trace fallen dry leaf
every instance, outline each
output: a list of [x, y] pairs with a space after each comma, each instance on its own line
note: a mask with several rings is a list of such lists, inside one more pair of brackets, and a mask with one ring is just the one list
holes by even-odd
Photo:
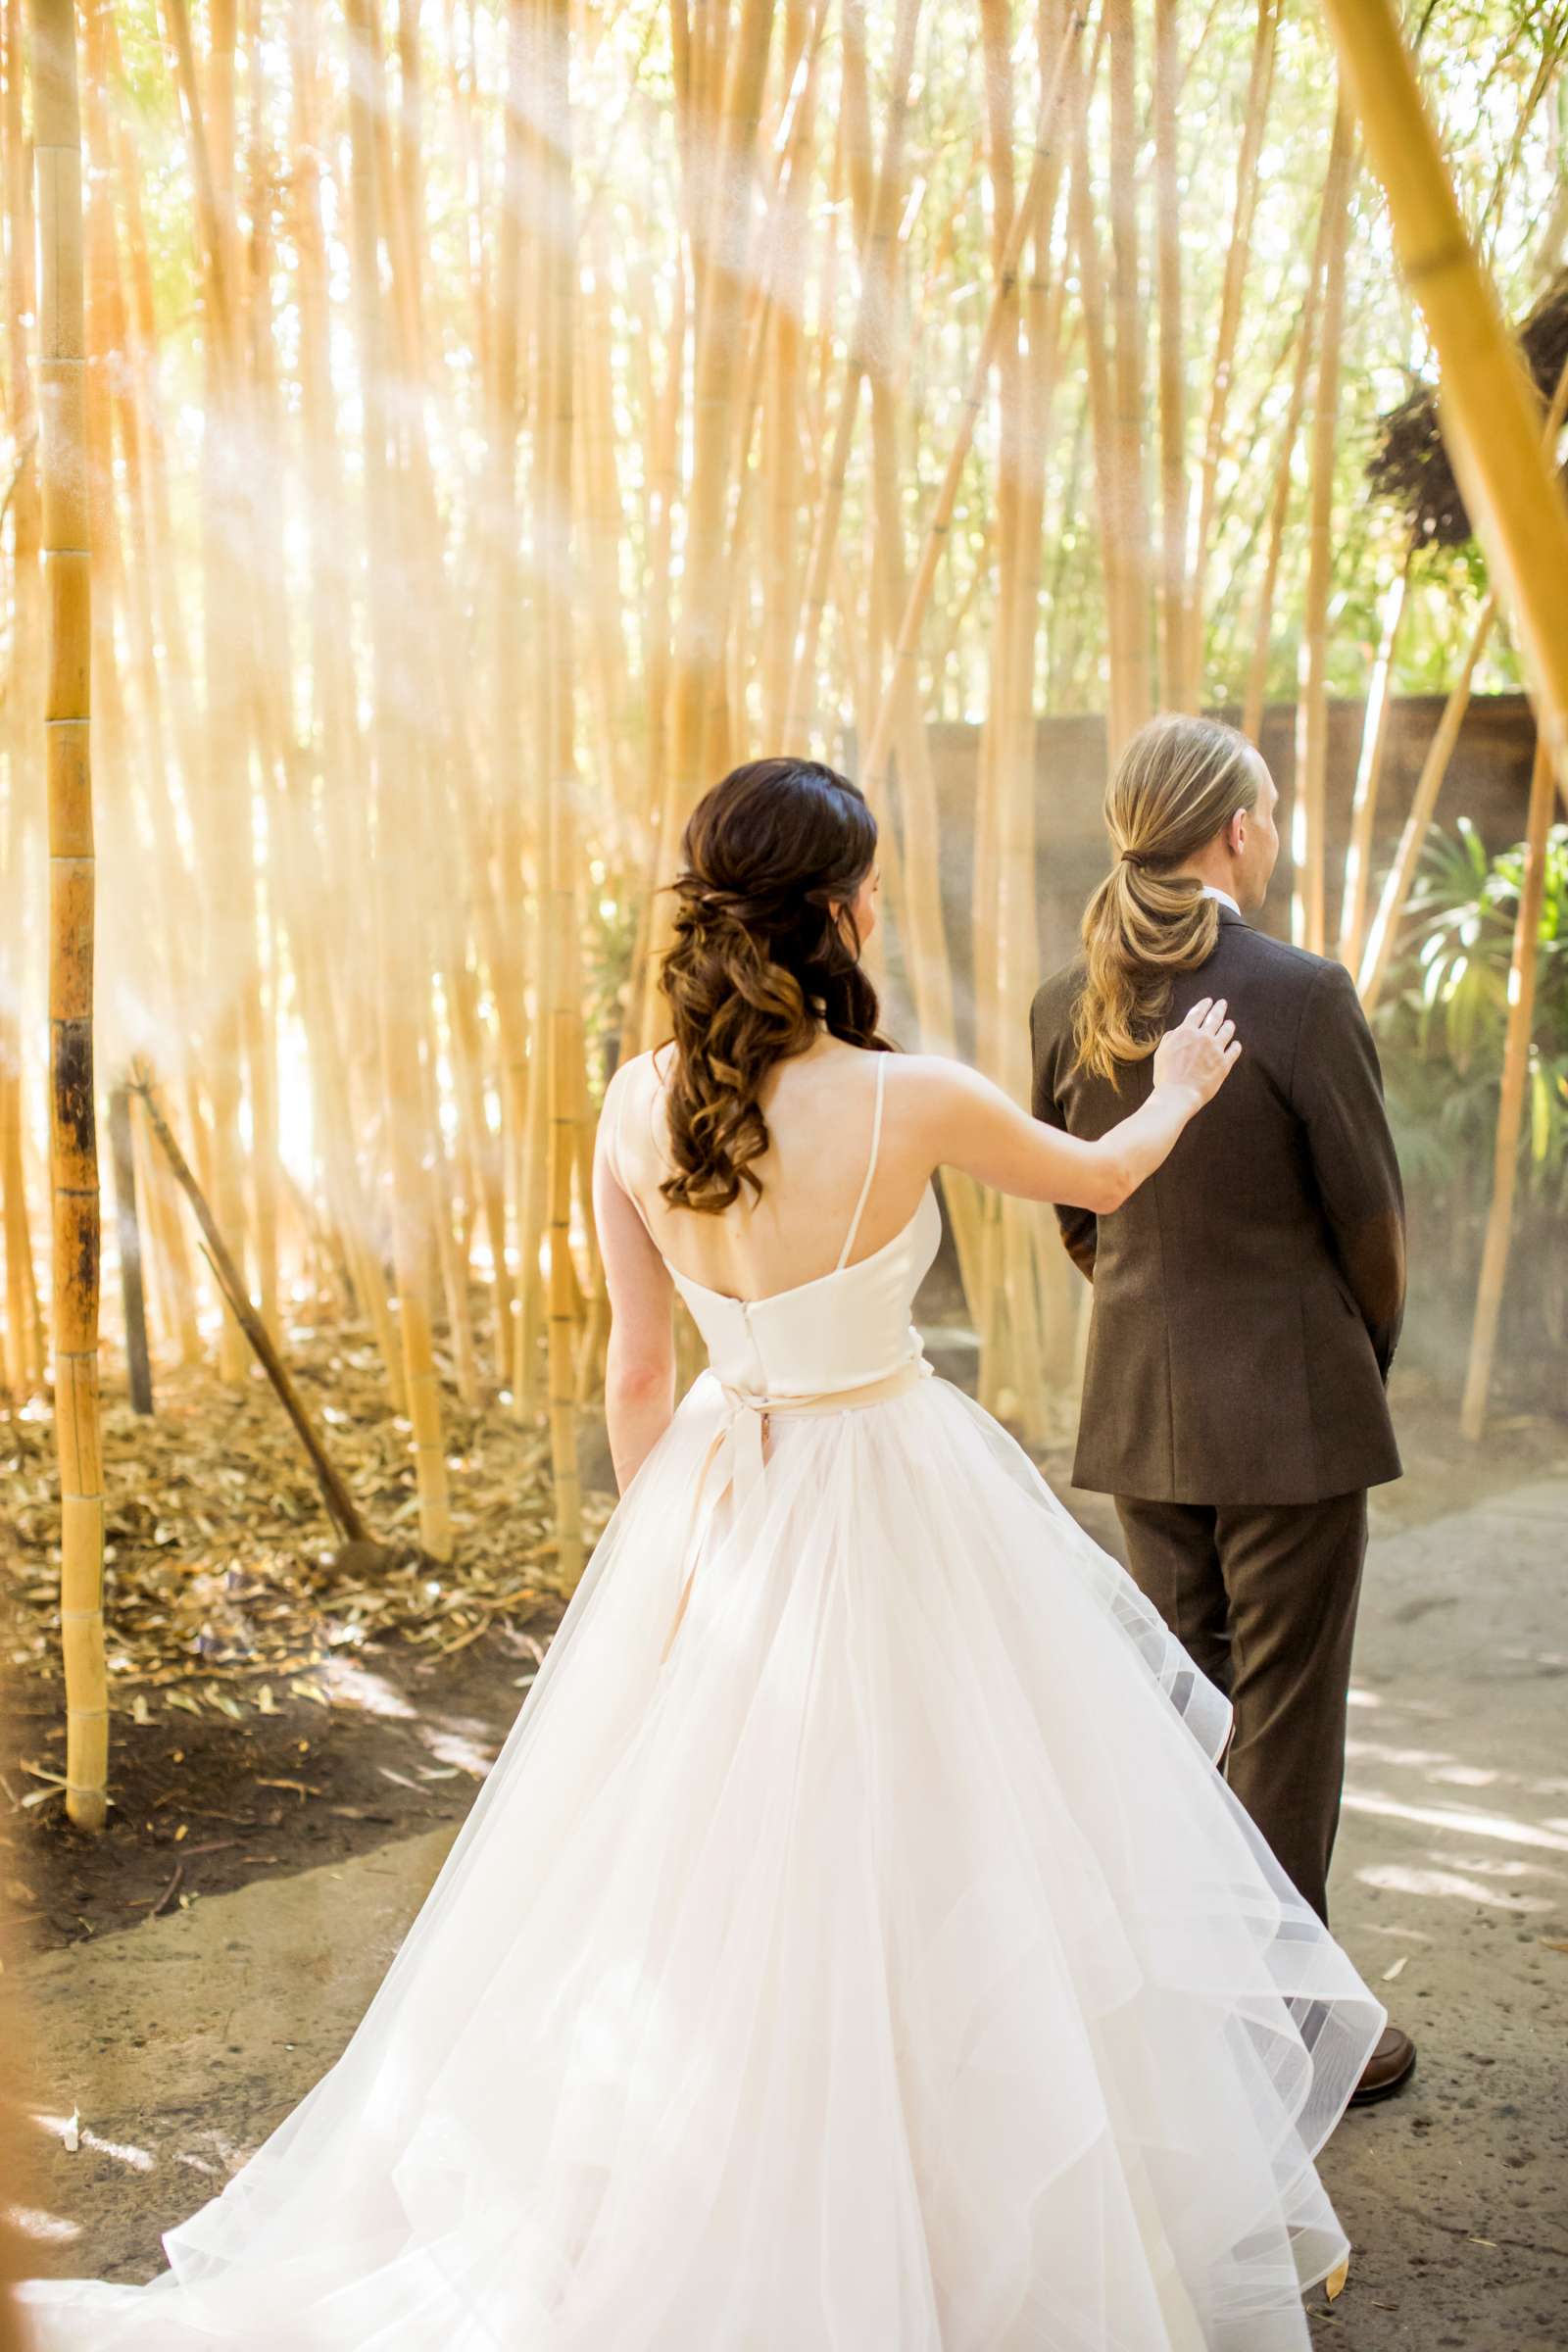
[[1325, 2290], [1328, 2300], [1333, 2303], [1344, 2290], [1348, 2280], [1349, 2265], [1348, 2258], [1325, 2278]]
[[[435, 1654], [460, 1650], [493, 1626], [553, 1625], [567, 1594], [555, 1569], [548, 1438], [541, 1420], [518, 1420], [499, 1402], [474, 1412], [445, 1387], [458, 1555], [435, 1572], [412, 1542], [416, 1506], [408, 1429], [388, 1411], [383, 1366], [370, 1335], [327, 1318], [290, 1327], [289, 1366], [304, 1390], [332, 1404], [332, 1451], [381, 1544], [403, 1542], [403, 1549], [336, 1544], [292, 1431], [264, 1382], [224, 1391], [204, 1364], [162, 1374], [156, 1415], [138, 1417], [119, 1394], [102, 1399], [111, 1705], [140, 1725], [167, 1722], [174, 1708], [198, 1719], [274, 1712], [290, 1680], [389, 1638]], [[59, 1474], [48, 1422], [14, 1421], [0, 1500], [0, 1597], [10, 1614], [0, 1659], [59, 1690]], [[610, 1515], [610, 1495], [585, 1496], [585, 1534], [591, 1544]], [[324, 1708], [335, 1703], [331, 1684], [310, 1695]]]

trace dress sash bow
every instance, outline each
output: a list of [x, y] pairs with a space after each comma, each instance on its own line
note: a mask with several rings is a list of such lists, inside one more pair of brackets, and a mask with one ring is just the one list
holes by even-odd
[[[919, 1354], [873, 1383], [850, 1389], [789, 1396], [773, 1396], [722, 1383], [723, 1411], [698, 1470], [683, 1556], [690, 1556], [707, 1513], [729, 1493], [738, 1515], [762, 1492], [768, 1424], [775, 1415], [824, 1414], [862, 1409], [910, 1393], [932, 1374], [933, 1366]], [[687, 1574], [662, 1655], [666, 1658], [686, 1609], [695, 1562]]]

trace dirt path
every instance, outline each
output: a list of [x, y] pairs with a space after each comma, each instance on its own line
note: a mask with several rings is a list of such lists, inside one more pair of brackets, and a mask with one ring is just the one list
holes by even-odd
[[[1349, 2284], [1333, 2309], [1314, 2296], [1314, 2342], [1368, 2352], [1559, 2352], [1568, 2342], [1568, 2235], [1561, 2194], [1568, 2149], [1568, 1761], [1561, 1733], [1568, 1658], [1559, 1617], [1568, 1477], [1540, 1478], [1414, 1526], [1379, 1508], [1357, 1656], [1348, 1803], [1336, 1872], [1337, 1931], [1422, 2049], [1417, 2079], [1398, 2100], [1348, 2119], [1325, 2155], [1325, 2176], [1356, 2245]], [[204, 2199], [296, 2101], [341, 2049], [446, 1850], [445, 1827], [342, 1861], [205, 1898], [192, 1909], [27, 1962], [20, 1973], [42, 2052], [38, 2108], [58, 2121], [41, 2134], [39, 2266], [134, 2278], [158, 2267], [157, 2231]], [[79, 2146], [68, 2153], [61, 2126], [79, 2110]]]

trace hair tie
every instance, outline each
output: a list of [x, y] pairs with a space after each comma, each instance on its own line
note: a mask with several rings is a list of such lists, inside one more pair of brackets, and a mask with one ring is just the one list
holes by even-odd
[[708, 917], [735, 915], [739, 902], [734, 893], [728, 892], [697, 875], [687, 873], [679, 877], [675, 886], [678, 893], [689, 906]]

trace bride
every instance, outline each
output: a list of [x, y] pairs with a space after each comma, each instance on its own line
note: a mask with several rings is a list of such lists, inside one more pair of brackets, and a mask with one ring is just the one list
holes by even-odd
[[[617, 1073], [600, 1125], [594, 1198], [613, 1311], [606, 1398], [621, 1498], [497, 1763], [433, 1890], [343, 2058], [214, 2201], [165, 2238], [171, 2268], [146, 2287], [35, 2280], [24, 2305], [42, 2352], [1200, 2352], [1305, 2348], [1300, 2290], [1339, 2264], [1347, 2245], [1312, 2166], [1382, 2029], [1383, 2011], [1276, 1863], [1217, 1774], [1229, 1710], [1115, 1563], [1083, 1535], [1003, 1429], [924, 1363], [909, 1309], [940, 1238], [932, 1176], [943, 1165], [1023, 1198], [1112, 1209], [1168, 1155], [1240, 1052], [1223, 1004], [1201, 1005], [1159, 1048], [1151, 1100], [1094, 1145], [1036, 1123], [972, 1070], [886, 1049], [860, 953], [875, 921], [875, 824], [859, 792], [825, 766], [772, 759], [734, 771], [692, 817], [665, 986], [673, 1043]], [[675, 1404], [671, 1293], [696, 1318], [711, 1364]]]

